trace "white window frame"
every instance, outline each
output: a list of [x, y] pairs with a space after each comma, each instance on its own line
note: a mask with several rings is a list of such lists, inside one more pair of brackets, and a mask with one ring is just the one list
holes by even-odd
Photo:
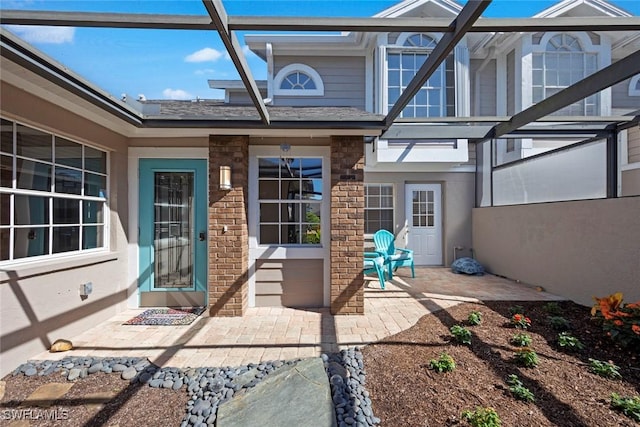
[[[594, 44], [589, 36], [584, 32], [558, 31], [554, 32], [548, 32], [543, 35], [538, 44], [534, 44], [531, 34], [522, 38], [522, 45], [521, 58], [520, 62], [516, 65], [521, 67], [520, 75], [522, 83], [521, 90], [522, 97], [519, 103], [521, 107], [518, 112], [533, 105], [533, 53], [545, 53], [547, 44], [551, 38], [559, 34], [566, 34], [578, 39], [582, 48], [582, 53], [596, 54], [596, 72], [601, 69], [611, 64], [611, 43], [608, 37], [601, 35], [599, 45]], [[596, 109], [596, 115], [608, 116], [611, 115], [611, 88], [606, 88], [598, 93], [598, 105]], [[518, 100], [516, 95], [516, 102], [518, 105]], [[516, 77], [518, 72], [516, 67]]]
[[[391, 210], [392, 214], [392, 223], [390, 232], [395, 233], [395, 213], [396, 203], [395, 192], [395, 188], [394, 184], [388, 183], [365, 183], [365, 204], [364, 209], [366, 213], [367, 210], [386, 211]], [[383, 208], [381, 207], [371, 207], [367, 206], [368, 200], [366, 188], [368, 187], [372, 187], [374, 186], [379, 188], [386, 187], [391, 188], [391, 194], [392, 206]], [[369, 237], [373, 236], [373, 233], [365, 233], [365, 237]], [[366, 216], [365, 217], [365, 225], [364, 223], [365, 230], [367, 229]]]
[[640, 96], [640, 74], [637, 75], [631, 78], [629, 85], [628, 94], [628, 96]]
[[[9, 224], [0, 226], [1, 228], [10, 230], [9, 259], [0, 261], [0, 266], [30, 264], [50, 260], [58, 260], [93, 254], [104, 253], [110, 251], [110, 211], [108, 203], [110, 191], [110, 151], [39, 127], [6, 117], [1, 118], [12, 123], [13, 154], [3, 152], [2, 156], [12, 156], [12, 187], [0, 187], [0, 193], [10, 195], [10, 219]], [[52, 152], [51, 161], [45, 161], [24, 156], [17, 154], [17, 131], [18, 125], [33, 129], [51, 136]], [[43, 190], [19, 189], [17, 183], [17, 162], [18, 158], [51, 166], [51, 183], [48, 191]], [[48, 224], [20, 225], [15, 224], [15, 214], [14, 209], [16, 196], [24, 196], [41, 197], [47, 199], [49, 210]], [[14, 258], [15, 229], [48, 228], [48, 245], [47, 254]], [[82, 168], [57, 163], [55, 158], [56, 138], [60, 138], [80, 145], [82, 152]], [[81, 195], [55, 192], [56, 179], [55, 169], [57, 167], [79, 171], [81, 176]], [[62, 227], [79, 227], [78, 245], [79, 249], [70, 251], [54, 253], [54, 229]], [[77, 200], [79, 204], [79, 223], [54, 223], [54, 199]], [[105, 193], [101, 196], [94, 196], [84, 195], [85, 173], [88, 173], [105, 177], [106, 184]], [[85, 147], [100, 151], [106, 154], [105, 174], [85, 168]], [[102, 226], [102, 246], [82, 250], [83, 242], [83, 230], [85, 226], [96, 227]], [[102, 223], [84, 223], [83, 206], [83, 201], [93, 201], [102, 203]]]
[[[388, 100], [388, 54], [399, 51], [413, 51], [422, 50], [431, 52], [431, 48], [419, 48], [403, 45], [408, 38], [417, 34], [422, 34], [430, 36], [437, 44], [443, 35], [439, 34], [426, 32], [405, 32], [398, 35], [396, 42], [392, 44], [388, 43], [388, 36], [382, 34], [378, 39], [378, 63], [377, 72], [380, 76], [377, 80], [377, 90], [379, 94], [377, 106], [378, 113], [385, 114], [389, 113]], [[456, 47], [453, 52], [454, 58], [454, 81], [453, 81], [455, 97], [454, 101], [455, 105], [455, 112], [456, 116], [468, 116], [470, 113], [470, 97], [468, 80], [469, 78], [469, 54], [465, 38], [463, 38]], [[441, 107], [446, 112], [446, 105]]]
[[[274, 95], [291, 96], [324, 96], [324, 84], [322, 78], [316, 70], [307, 65], [299, 63], [294, 63], [284, 67], [278, 72], [274, 78]], [[281, 86], [285, 78], [295, 72], [303, 73], [310, 77], [316, 86], [315, 89], [282, 89]]]

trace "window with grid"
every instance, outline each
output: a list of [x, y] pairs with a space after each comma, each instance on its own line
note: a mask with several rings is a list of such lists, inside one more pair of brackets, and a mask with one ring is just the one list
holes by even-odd
[[322, 158], [296, 158], [290, 157], [284, 158], [267, 157], [259, 158], [258, 185], [259, 209], [259, 243], [265, 245], [321, 245], [321, 215], [323, 198], [322, 189]]
[[1, 119], [0, 172], [0, 262], [65, 253], [87, 251], [105, 247], [107, 180], [107, 152], [82, 144], [5, 119]]
[[392, 233], [394, 232], [393, 209], [393, 185], [389, 184], [365, 184], [365, 234], [373, 234], [379, 230], [384, 229]]
[[309, 75], [300, 71], [296, 71], [287, 75], [283, 80], [280, 86], [280, 89], [291, 90], [315, 90], [316, 88], [315, 82], [313, 80]]
[[[532, 101], [536, 103], [566, 88], [592, 74], [597, 70], [597, 54], [585, 52], [577, 38], [567, 34], [558, 34], [549, 39], [544, 52], [533, 53], [532, 60]], [[598, 115], [598, 95], [594, 94], [582, 100], [556, 111], [553, 115]]]
[[[401, 113], [401, 117], [442, 117], [455, 115], [454, 56], [450, 54], [441, 66], [435, 71]], [[391, 109], [409, 83], [426, 60], [437, 43], [434, 39], [425, 34], [414, 34], [406, 39], [402, 48], [396, 49], [389, 48], [387, 56], [387, 108]]]

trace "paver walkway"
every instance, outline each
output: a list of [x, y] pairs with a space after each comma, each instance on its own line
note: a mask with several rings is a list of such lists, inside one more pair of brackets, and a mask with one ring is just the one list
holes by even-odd
[[131, 326], [122, 323], [144, 310], [127, 310], [75, 337], [65, 337], [73, 342], [74, 350], [61, 353], [41, 352], [30, 359], [59, 359], [70, 355], [147, 357], [159, 366], [187, 367], [210, 366], [236, 366], [268, 360], [290, 359], [317, 356], [324, 352], [333, 352], [345, 347], [364, 345], [397, 333], [412, 326], [425, 314], [466, 301], [491, 300], [558, 300], [562, 298], [525, 285], [491, 275], [479, 276], [455, 275], [445, 268], [416, 268], [416, 279], [407, 276], [408, 269], [401, 269], [386, 286], [386, 290], [380, 290], [377, 280], [368, 281], [365, 291], [365, 316], [332, 316], [327, 309], [251, 308], [243, 318], [214, 318], [202, 316], [190, 325], [180, 326]]

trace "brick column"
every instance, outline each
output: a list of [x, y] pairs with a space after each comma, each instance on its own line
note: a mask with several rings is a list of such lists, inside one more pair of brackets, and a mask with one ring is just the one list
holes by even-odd
[[[211, 135], [209, 141], [209, 216], [208, 243], [209, 269], [208, 273], [209, 311], [211, 316], [243, 316], [248, 305], [248, 226], [247, 219], [248, 189], [248, 154], [249, 136], [223, 136]], [[232, 190], [219, 190], [219, 168], [224, 165], [232, 168], [231, 180]]]
[[364, 145], [362, 137], [336, 136], [331, 139], [331, 247], [330, 251], [331, 273], [331, 314], [364, 314], [364, 291], [363, 268], [364, 234], [364, 186], [363, 182], [364, 152]]

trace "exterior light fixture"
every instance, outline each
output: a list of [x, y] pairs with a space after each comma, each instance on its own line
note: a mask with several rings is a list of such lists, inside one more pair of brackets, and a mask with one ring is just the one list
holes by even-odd
[[231, 178], [231, 167], [229, 166], [220, 166], [219, 175], [220, 173], [220, 181], [219, 186], [220, 190], [230, 190], [232, 189]]

